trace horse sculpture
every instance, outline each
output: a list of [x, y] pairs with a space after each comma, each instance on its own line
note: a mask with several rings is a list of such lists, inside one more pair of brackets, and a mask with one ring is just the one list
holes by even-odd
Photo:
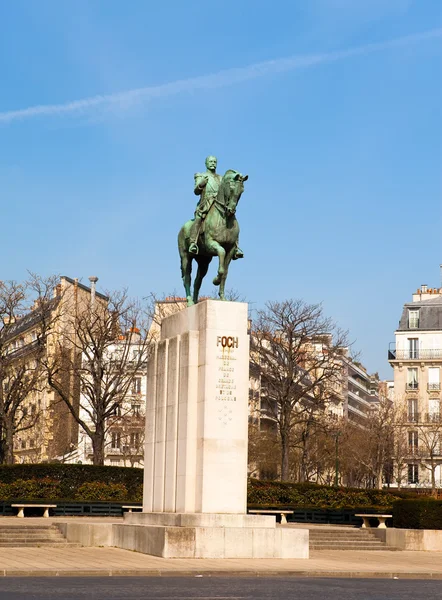
[[[219, 286], [219, 296], [221, 300], [225, 300], [225, 285], [230, 263], [234, 255], [239, 236], [239, 226], [235, 215], [238, 202], [244, 190], [244, 182], [249, 178], [233, 170], [228, 170], [223, 177], [218, 190], [217, 196], [207, 214], [200, 232], [198, 243], [199, 251], [197, 255], [189, 254], [190, 234], [193, 220], [187, 221], [180, 230], [178, 237], [178, 246], [181, 262], [181, 271], [188, 306], [197, 303], [202, 281], [207, 273], [210, 262], [214, 256], [218, 256], [219, 260], [218, 272], [213, 281], [214, 285]], [[197, 262], [198, 268], [193, 288], [193, 295], [191, 291], [191, 282], [192, 260]]]

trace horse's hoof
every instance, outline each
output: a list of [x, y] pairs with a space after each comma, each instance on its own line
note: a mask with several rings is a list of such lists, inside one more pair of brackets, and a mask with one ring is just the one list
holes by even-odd
[[217, 275], [213, 280], [213, 284], [216, 286], [220, 285], [221, 281], [221, 277], [222, 277], [221, 275]]
[[194, 302], [192, 298], [190, 297], [188, 297], [187, 300], [187, 306], [189, 307], [194, 305]]

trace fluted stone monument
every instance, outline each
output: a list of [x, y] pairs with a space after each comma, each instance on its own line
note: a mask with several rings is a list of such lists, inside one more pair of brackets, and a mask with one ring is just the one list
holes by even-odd
[[114, 526], [117, 546], [163, 557], [212, 558], [308, 558], [308, 530], [277, 527], [274, 516], [246, 515], [249, 352], [247, 305], [243, 303], [206, 300], [163, 319], [161, 336], [148, 369], [145, 466], [143, 513], [126, 513], [124, 525]]

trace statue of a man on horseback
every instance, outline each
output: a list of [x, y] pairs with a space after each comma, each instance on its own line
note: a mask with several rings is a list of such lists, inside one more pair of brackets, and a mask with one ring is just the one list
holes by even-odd
[[[236, 208], [244, 188], [244, 183], [249, 178], [234, 170], [228, 170], [223, 177], [216, 173], [217, 159], [213, 156], [209, 156], [206, 160], [207, 172], [195, 174], [195, 182], [194, 193], [200, 197], [195, 213], [195, 218], [184, 224], [179, 233], [178, 240], [178, 245], [181, 261], [181, 267], [183, 282], [186, 292], [187, 304], [191, 305], [197, 302], [202, 281], [208, 270], [209, 264], [214, 256], [218, 256], [219, 260], [218, 272], [212, 283], [218, 286], [220, 299], [224, 300], [225, 284], [229, 266], [231, 261], [243, 257], [243, 253], [238, 245], [239, 233], [239, 227], [236, 217]], [[198, 269], [193, 288], [193, 293], [191, 293], [191, 272], [193, 259], [198, 263]]]
[[[216, 198], [222, 177], [216, 173], [217, 159], [215, 156], [208, 156], [205, 161], [206, 169], [206, 173], [196, 173], [194, 177], [195, 181], [194, 189], [194, 193], [200, 197], [196, 210], [190, 236], [190, 241], [189, 252], [194, 255], [198, 255], [198, 240], [201, 228], [209, 210]], [[233, 260], [239, 259], [244, 257], [243, 251], [237, 246], [234, 253]]]

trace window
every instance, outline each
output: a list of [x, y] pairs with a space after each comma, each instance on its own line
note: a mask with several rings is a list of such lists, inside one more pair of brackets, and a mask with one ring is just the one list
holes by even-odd
[[430, 367], [428, 370], [428, 389], [429, 391], [433, 390], [439, 391], [440, 389], [440, 369], [437, 367]]
[[418, 411], [418, 403], [417, 399], [413, 398], [408, 400], [408, 420], [411, 422], [418, 422], [419, 418]]
[[440, 400], [438, 399], [429, 399], [429, 421], [434, 422], [439, 422], [440, 420]]
[[411, 484], [415, 484], [419, 483], [419, 465], [417, 464], [408, 464], [408, 483]]
[[130, 443], [131, 447], [136, 448], [138, 448], [140, 444], [140, 432], [132, 432], [130, 436]]
[[132, 393], [135, 394], [140, 394], [141, 392], [141, 377], [135, 377], [132, 382]]
[[408, 326], [410, 329], [414, 329], [419, 328], [419, 310], [411, 310], [411, 308], [408, 312]]
[[132, 408], [133, 416], [138, 417], [140, 416], [140, 408], [141, 408], [139, 404], [132, 404]]
[[407, 383], [406, 385], [407, 389], [412, 390], [417, 390], [418, 388], [418, 369], [416, 368], [409, 368], [407, 371]]
[[408, 354], [408, 358], [412, 359], [416, 359], [419, 358], [419, 342], [418, 338], [409, 338], [408, 341], [408, 347], [409, 351]]
[[408, 434], [408, 442], [409, 452], [413, 453], [417, 451], [418, 447], [418, 432], [416, 431], [409, 431]]
[[112, 449], [119, 449], [121, 444], [121, 432], [119, 431], [112, 431], [111, 436], [111, 445]]
[[21, 440], [21, 449], [26, 449], [26, 440]]
[[115, 403], [112, 409], [112, 412], [115, 417], [121, 417], [121, 407], [119, 404]]

